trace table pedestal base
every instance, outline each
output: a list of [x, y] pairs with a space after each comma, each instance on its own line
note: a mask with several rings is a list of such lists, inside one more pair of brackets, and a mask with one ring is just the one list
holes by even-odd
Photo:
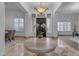
[[37, 53], [37, 56], [45, 56], [45, 53]]

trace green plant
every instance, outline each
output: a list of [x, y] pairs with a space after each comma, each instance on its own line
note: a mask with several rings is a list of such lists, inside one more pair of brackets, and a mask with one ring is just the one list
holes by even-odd
[[38, 31], [38, 36], [36, 37], [41, 38], [43, 37], [43, 33], [45, 33], [41, 31], [39, 33]]

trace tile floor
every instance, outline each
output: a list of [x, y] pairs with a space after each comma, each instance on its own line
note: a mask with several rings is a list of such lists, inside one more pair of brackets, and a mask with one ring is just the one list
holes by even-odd
[[[8, 42], [7, 41], [5, 49], [6, 55], [7, 56], [37, 56], [37, 54], [32, 52], [25, 49], [24, 44], [24, 42], [28, 39], [25, 38], [16, 38], [14, 41]], [[71, 47], [64, 42], [63, 42], [62, 38], [63, 40], [64, 37], [60, 37], [59, 38], [57, 42], [57, 46], [55, 50], [45, 54], [45, 56], [79, 56], [79, 51], [76, 50]], [[67, 38], [69, 37], [65, 37], [66, 38]], [[27, 38], [29, 39], [31, 38]]]

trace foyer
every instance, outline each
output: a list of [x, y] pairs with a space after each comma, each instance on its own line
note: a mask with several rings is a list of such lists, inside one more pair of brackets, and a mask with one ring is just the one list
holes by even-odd
[[0, 33], [0, 55], [11, 56], [79, 56], [79, 2], [0, 2]]

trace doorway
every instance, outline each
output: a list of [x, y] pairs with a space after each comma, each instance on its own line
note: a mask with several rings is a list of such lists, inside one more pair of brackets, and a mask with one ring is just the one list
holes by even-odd
[[43, 33], [42, 36], [45, 37], [46, 37], [46, 31], [45, 27], [42, 27], [42, 25], [46, 25], [46, 18], [36, 18], [36, 24], [38, 24], [38, 27], [36, 27], [36, 36], [38, 36], [40, 31], [41, 32]]

